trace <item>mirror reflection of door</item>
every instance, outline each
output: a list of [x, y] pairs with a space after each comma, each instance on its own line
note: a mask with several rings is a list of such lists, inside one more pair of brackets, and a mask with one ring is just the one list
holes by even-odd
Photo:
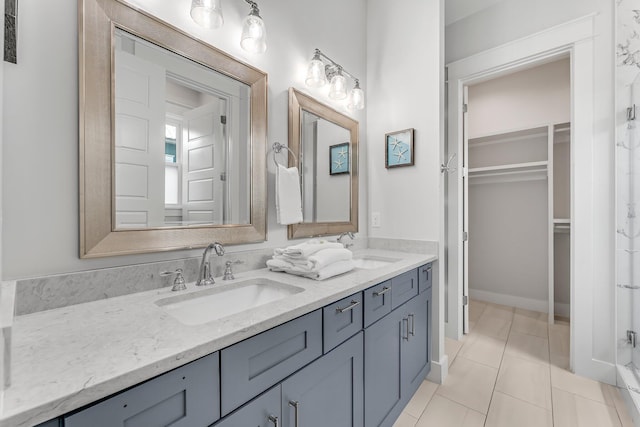
[[119, 226], [136, 228], [164, 222], [164, 189], [163, 146], [156, 142], [162, 139], [165, 116], [163, 105], [165, 89], [165, 73], [163, 68], [124, 52], [116, 51], [116, 61], [117, 67], [115, 91], [116, 115], [117, 122], [115, 142], [116, 209], [116, 222]]
[[225, 174], [225, 145], [223, 140], [222, 123], [224, 116], [220, 114], [220, 102], [216, 100], [191, 110], [185, 113], [183, 125], [184, 133], [183, 158], [184, 162], [183, 199], [183, 222], [189, 225], [203, 223], [224, 224], [223, 208], [223, 185], [226, 179]]
[[244, 84], [187, 60], [124, 31], [117, 30], [115, 54], [115, 145], [115, 229], [141, 229], [153, 227], [234, 224], [248, 224], [250, 215], [250, 187], [249, 110], [250, 88]]

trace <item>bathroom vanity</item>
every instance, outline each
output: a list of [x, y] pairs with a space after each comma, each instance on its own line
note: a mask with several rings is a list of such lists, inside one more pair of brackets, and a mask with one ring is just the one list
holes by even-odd
[[219, 286], [220, 292], [253, 285], [258, 279], [303, 289], [282, 298], [220, 319], [187, 326], [163, 308], [161, 301], [177, 296], [167, 289], [136, 294], [17, 317], [15, 325], [15, 388], [9, 389], [2, 425], [29, 426], [48, 420], [44, 426], [113, 426], [124, 425], [226, 426], [248, 425], [273, 426], [391, 426], [431, 368], [431, 295], [434, 256], [382, 251], [366, 250], [364, 268], [321, 282], [260, 270], [238, 274], [238, 279], [203, 290], [190, 287], [179, 298], [186, 301]]

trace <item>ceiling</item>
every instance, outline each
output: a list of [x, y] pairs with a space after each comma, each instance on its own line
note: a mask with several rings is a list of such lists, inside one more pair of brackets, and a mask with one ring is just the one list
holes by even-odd
[[476, 13], [504, 0], [445, 0], [445, 25], [448, 25], [452, 23]]

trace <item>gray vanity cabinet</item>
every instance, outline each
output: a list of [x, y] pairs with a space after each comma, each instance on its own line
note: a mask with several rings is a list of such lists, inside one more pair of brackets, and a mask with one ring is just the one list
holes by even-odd
[[431, 353], [431, 345], [430, 341], [431, 331], [431, 324], [430, 320], [431, 312], [431, 288], [428, 289], [409, 302], [403, 310], [404, 315], [406, 316], [409, 329], [408, 339], [403, 340], [402, 357], [402, 380], [401, 382], [403, 401], [406, 396], [412, 396], [424, 379], [430, 369]]
[[224, 419], [215, 425], [215, 427], [281, 427], [281, 386], [279, 385], [266, 392]]
[[365, 330], [364, 350], [365, 356], [364, 372], [365, 386], [365, 426], [374, 427], [393, 424], [397, 417], [394, 410], [398, 407], [401, 397], [401, 337], [403, 318], [404, 313], [396, 310]]
[[409, 271], [392, 278], [391, 281], [391, 305], [392, 310], [400, 306], [418, 294], [418, 273], [417, 268]]
[[363, 292], [364, 306], [364, 326], [367, 327], [373, 323], [391, 312], [391, 280], [388, 280], [379, 284], [367, 289]]
[[418, 268], [419, 293], [421, 293], [428, 289], [432, 287], [433, 276], [433, 272], [432, 263], [428, 263]]
[[64, 417], [64, 427], [157, 427], [165, 426], [180, 427], [208, 426], [220, 418], [219, 356], [216, 352], [125, 391], [94, 405]]
[[323, 341], [324, 353], [326, 353], [363, 329], [363, 314], [362, 293], [357, 293], [348, 297], [338, 301], [323, 308]]
[[[431, 288], [427, 288], [424, 293], [411, 297], [406, 304], [399, 307], [365, 330], [365, 423], [367, 427], [392, 426], [402, 410], [424, 379], [430, 368], [431, 306]], [[418, 292], [417, 270], [397, 277], [402, 279], [404, 294]], [[392, 291], [394, 283], [395, 277], [392, 281]], [[392, 299], [396, 297], [394, 292]]]
[[282, 427], [324, 427], [328, 426], [353, 427], [361, 427], [365, 425], [363, 419], [363, 334], [361, 332], [289, 378], [282, 383], [282, 408], [283, 420]]
[[262, 392], [322, 355], [322, 310], [315, 311], [226, 348], [221, 351], [221, 409], [224, 416]]

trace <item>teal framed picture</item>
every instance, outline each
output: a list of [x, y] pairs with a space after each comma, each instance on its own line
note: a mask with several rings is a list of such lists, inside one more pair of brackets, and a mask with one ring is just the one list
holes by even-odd
[[348, 142], [344, 143], [338, 144], [329, 147], [330, 165], [329, 163], [330, 171], [329, 169], [330, 175], [347, 174], [349, 173], [349, 159], [350, 161], [349, 149], [350, 147]]
[[414, 165], [414, 129], [412, 128], [385, 134], [385, 167], [389, 168]]

